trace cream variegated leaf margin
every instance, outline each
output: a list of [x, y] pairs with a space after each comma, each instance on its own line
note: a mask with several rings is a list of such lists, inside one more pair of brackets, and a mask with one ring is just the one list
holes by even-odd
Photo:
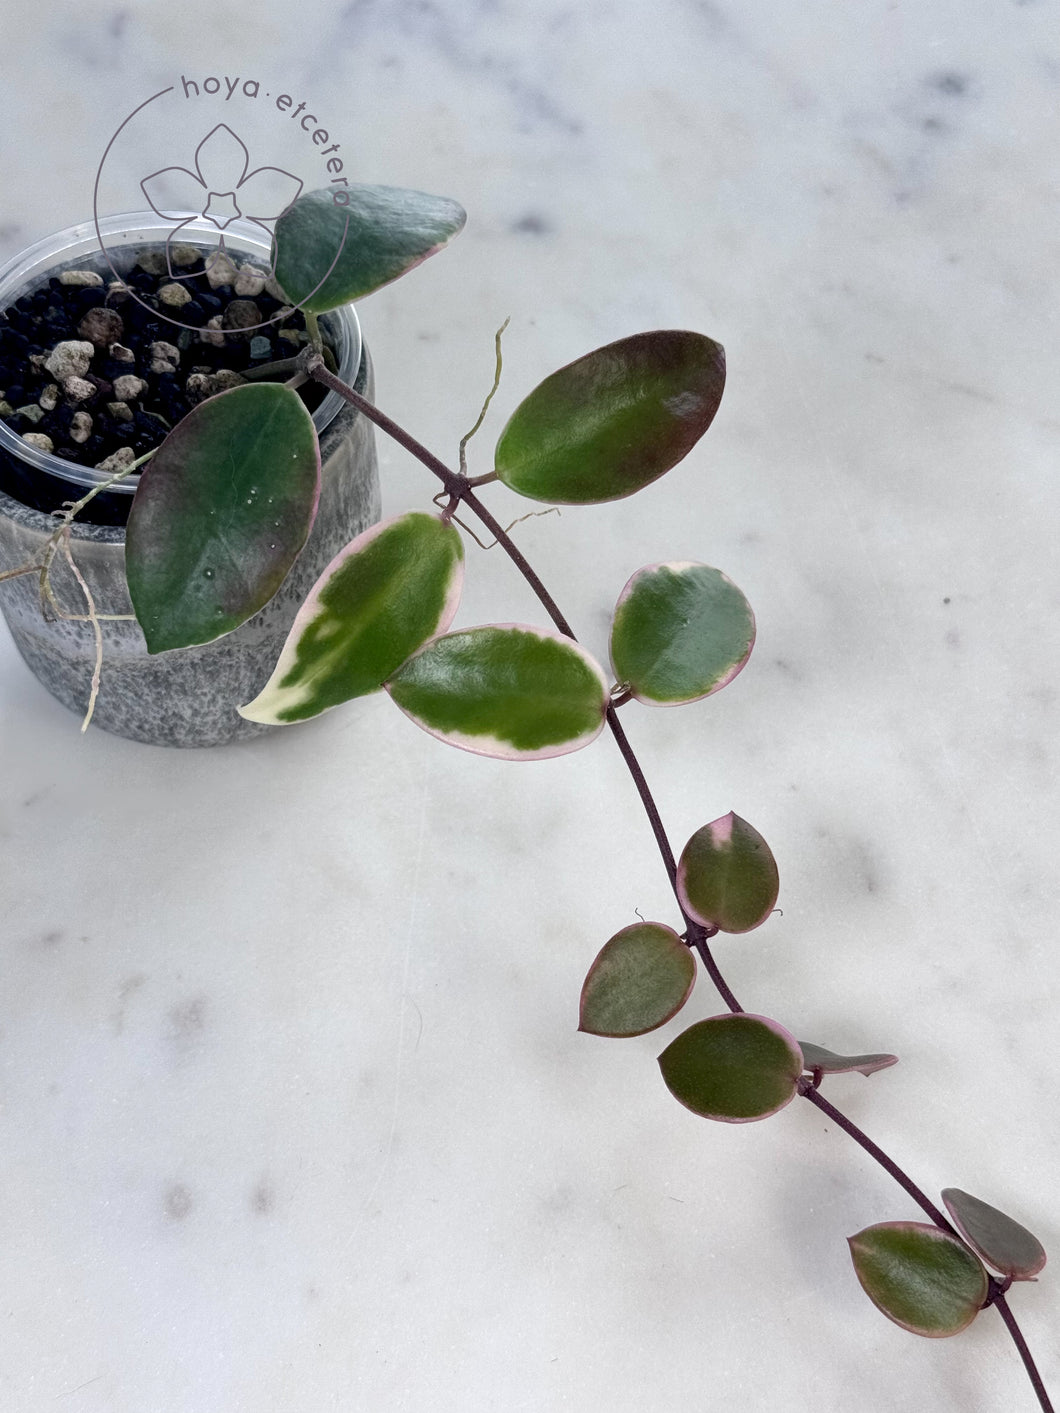
[[238, 710], [245, 719], [276, 725], [306, 720], [353, 698], [379, 690], [394, 671], [434, 635], [445, 631], [456, 613], [463, 580], [463, 545], [456, 528], [436, 514], [412, 512], [380, 522], [354, 539], [328, 565], [298, 612], [273, 674], [258, 697]]
[[578, 750], [596, 738], [603, 728], [608, 700], [608, 681], [599, 665], [577, 642], [553, 630], [518, 624], [482, 625], [433, 639], [398, 669], [386, 684], [393, 701], [422, 729], [448, 743], [477, 754], [512, 760], [546, 759]]

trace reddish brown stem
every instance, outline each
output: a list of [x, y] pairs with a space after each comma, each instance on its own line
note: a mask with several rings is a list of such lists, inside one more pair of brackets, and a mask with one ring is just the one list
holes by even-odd
[[821, 1095], [811, 1081], [805, 1080], [799, 1083], [799, 1093], [824, 1113], [870, 1154], [899, 1185], [903, 1187], [936, 1225], [954, 1235], [958, 1235], [948, 1218], [941, 1211], [897, 1164], [871, 1139], [840, 1111]]
[[1002, 1318], [1015, 1344], [1040, 1404], [1043, 1413], [1054, 1413], [1053, 1405], [1051, 1401], [1022, 1332], [1003, 1293], [998, 1294], [993, 1302]]
[[[467, 477], [453, 472], [401, 427], [326, 369], [320, 359], [309, 353], [298, 360], [308, 374], [342, 396], [437, 476], [455, 503], [462, 500], [489, 530], [529, 584], [560, 632], [576, 641], [574, 632], [532, 567], [496, 519], [477, 498]], [[619, 721], [614, 704], [607, 705], [607, 722], [634, 782], [647, 815], [667, 874], [687, 925], [686, 940], [698, 952], [706, 970], [732, 1013], [743, 1010], [725, 981], [706, 942], [714, 934], [686, 916], [677, 893], [677, 866], [659, 811], [638, 760]], [[799, 1082], [799, 1093], [829, 1117], [879, 1163], [941, 1229], [957, 1234], [948, 1219], [915, 1183], [878, 1145], [819, 1093], [813, 1081], [805, 1079]], [[993, 1299], [1019, 1352], [1044, 1413], [1053, 1413], [1053, 1408], [1023, 1336], [1006, 1301], [1002, 1290]], [[475, 478], [478, 485], [492, 477]]]

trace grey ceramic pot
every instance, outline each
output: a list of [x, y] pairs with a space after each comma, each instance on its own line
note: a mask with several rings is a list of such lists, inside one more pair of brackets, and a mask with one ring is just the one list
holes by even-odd
[[[182, 747], [214, 745], [281, 729], [244, 721], [235, 708], [256, 696], [270, 676], [298, 607], [328, 562], [352, 538], [380, 518], [379, 487], [373, 428], [361, 415], [345, 404], [321, 435], [322, 483], [318, 513], [312, 532], [290, 575], [272, 600], [240, 628], [213, 643], [151, 656], [136, 621], [103, 622], [103, 670], [93, 723], [109, 731], [141, 742]], [[95, 659], [95, 644], [91, 624], [65, 621], [46, 622], [41, 611], [36, 574], [0, 582], [0, 606], [21, 655], [42, 684], [64, 704], [82, 716], [88, 705]], [[71, 554], [91, 590], [98, 613], [131, 613], [124, 568], [124, 528], [73, 522]], [[0, 491], [0, 571], [38, 559], [57, 522]], [[51, 578], [57, 599], [67, 612], [84, 613], [84, 598], [62, 556], [55, 557]], [[364, 348], [355, 387], [370, 399], [374, 392], [371, 361]]]

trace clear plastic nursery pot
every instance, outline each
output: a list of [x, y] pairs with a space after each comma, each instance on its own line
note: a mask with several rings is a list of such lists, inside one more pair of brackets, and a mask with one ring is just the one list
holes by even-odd
[[[309, 538], [286, 581], [268, 604], [237, 630], [207, 645], [150, 655], [135, 620], [102, 621], [103, 665], [93, 722], [104, 729], [142, 742], [179, 746], [214, 745], [279, 729], [245, 721], [235, 709], [256, 695], [272, 672], [295, 613], [322, 570], [344, 544], [380, 518], [379, 485], [372, 425], [333, 392], [312, 413], [320, 444], [322, 476], [318, 513]], [[0, 572], [38, 560], [58, 522], [44, 508], [78, 499], [108, 473], [69, 462], [30, 445], [0, 421]], [[92, 624], [61, 619], [47, 622], [41, 608], [38, 575], [28, 574], [0, 582], [0, 607], [22, 657], [43, 685], [60, 701], [81, 715], [87, 709], [96, 657]], [[135, 473], [99, 497], [109, 524], [73, 521], [70, 550], [101, 614], [131, 614], [124, 564], [124, 522], [139, 477]], [[65, 269], [92, 269], [111, 279], [94, 223], [84, 223], [40, 241], [0, 269], [0, 311]], [[107, 218], [98, 228], [117, 275], [127, 272], [144, 249], [162, 249], [173, 228], [148, 213]], [[332, 339], [341, 377], [370, 398], [374, 392], [372, 368], [353, 309], [346, 306], [321, 320]], [[260, 229], [236, 221], [224, 230], [228, 253], [268, 266], [269, 250]], [[52, 563], [51, 582], [58, 603], [70, 614], [84, 614], [84, 595], [61, 554]], [[217, 227], [200, 219], [182, 227], [181, 243], [217, 248]]]

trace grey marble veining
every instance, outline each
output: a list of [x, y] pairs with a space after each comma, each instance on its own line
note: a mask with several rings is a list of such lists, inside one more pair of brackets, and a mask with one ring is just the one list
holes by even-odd
[[[832, 1049], [895, 1051], [893, 1070], [829, 1080], [826, 1093], [934, 1195], [953, 1184], [1004, 1207], [1060, 1252], [1056, 914], [1058, 655], [1055, 201], [1059, 74], [1055, 3], [818, 5], [672, 0], [649, 6], [389, 0], [258, 7], [193, 13], [134, 1], [86, 16], [64, 8], [8, 16], [1, 112], [7, 137], [0, 254], [86, 216], [98, 157], [125, 112], [184, 72], [253, 75], [326, 113], [358, 179], [424, 188], [461, 199], [470, 223], [452, 248], [359, 306], [383, 408], [450, 463], [491, 382], [494, 331], [508, 314], [502, 385], [468, 460], [482, 474], [503, 421], [541, 377], [593, 347], [643, 328], [696, 327], [726, 344], [730, 380], [716, 424], [688, 459], [634, 500], [524, 520], [513, 532], [592, 652], [606, 661], [608, 615], [624, 582], [643, 563], [696, 558], [723, 569], [751, 599], [759, 634], [749, 665], [722, 694], [681, 710], [622, 709], [675, 843], [732, 808], [767, 837], [781, 867], [780, 913], [758, 932], [718, 943], [718, 961], [743, 1004]], [[0, 1028], [6, 1317], [0, 1400], [13, 1413], [264, 1413], [710, 1409], [992, 1413], [1035, 1406], [1012, 1345], [990, 1311], [956, 1340], [919, 1341], [877, 1315], [856, 1285], [844, 1239], [872, 1222], [918, 1216], [905, 1195], [805, 1103], [744, 1127], [705, 1124], [666, 1095], [655, 1058], [684, 1024], [722, 1009], [703, 976], [682, 1018], [637, 1041], [598, 1041], [575, 1032], [581, 978], [606, 938], [641, 915], [675, 923], [674, 907], [633, 790], [609, 742], [555, 762], [516, 767], [444, 749], [377, 695], [307, 725], [209, 752], [167, 752], [89, 732], [34, 683], [7, 637], [0, 641], [1, 860], [6, 946]], [[498, 555], [471, 544], [458, 625], [542, 618]], [[1054, 1396], [1060, 1385], [1054, 1274], [1011, 1297]], [[428, 505], [435, 485], [402, 451], [379, 444], [385, 514]], [[505, 524], [528, 506], [491, 486], [488, 502]]]

